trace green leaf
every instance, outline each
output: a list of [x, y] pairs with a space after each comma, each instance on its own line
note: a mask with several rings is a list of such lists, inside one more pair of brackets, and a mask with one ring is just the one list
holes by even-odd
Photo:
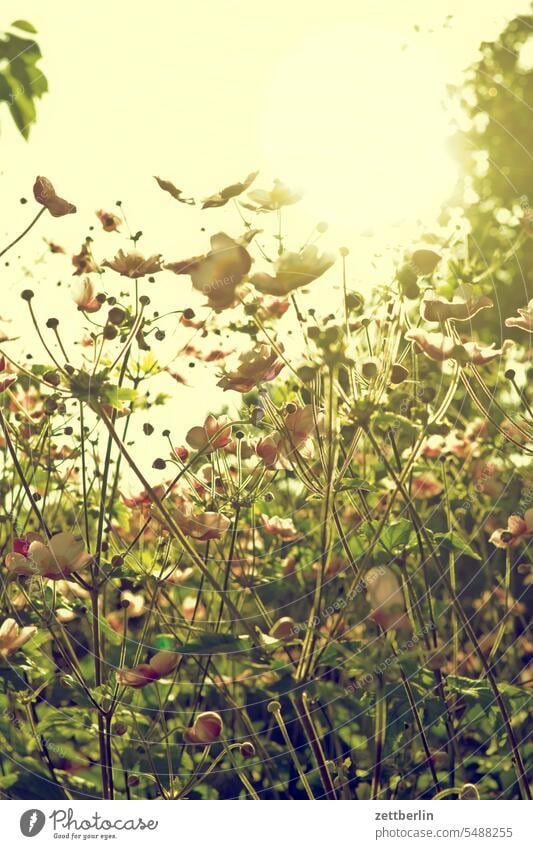
[[[101, 628], [106, 640], [112, 644], [118, 646], [122, 644], [122, 636], [118, 633], [109, 625], [107, 621], [100, 616], [99, 619]], [[90, 625], [93, 625], [94, 617], [91, 609], [87, 608], [86, 612], [85, 614]]]
[[122, 387], [110, 384], [106, 384], [102, 386], [101, 397], [102, 401], [116, 408], [120, 407], [122, 402], [129, 401], [135, 401], [138, 393], [134, 388]]
[[11, 81], [7, 79], [3, 72], [0, 71], [0, 101], [5, 101], [10, 102], [13, 95]]
[[[41, 96], [48, 88], [47, 80], [37, 64], [41, 58], [41, 52], [38, 45], [34, 40], [21, 37], [12, 33], [0, 33], [0, 62], [6, 59], [6, 64], [2, 68], [0, 75], [0, 101], [6, 102], [16, 125], [23, 136], [27, 139], [29, 135], [30, 129], [36, 118], [35, 99]], [[24, 21], [17, 21], [13, 24], [24, 31], [31, 32], [35, 31], [31, 25]]]
[[176, 641], [174, 636], [171, 634], [161, 634], [156, 636], [154, 642], [154, 646], [158, 651], [165, 650], [175, 650]]
[[9, 788], [18, 781], [19, 777], [16, 773], [7, 773], [9, 774], [0, 776], [0, 789], [4, 790]]
[[414, 530], [410, 521], [406, 519], [399, 519], [398, 521], [387, 525], [384, 529], [381, 535], [380, 540], [381, 545], [389, 551], [393, 551], [406, 548], [412, 541], [415, 535]]
[[22, 94], [18, 94], [9, 107], [11, 114], [17, 127], [25, 139], [29, 138], [30, 129], [36, 118], [36, 111], [33, 102], [29, 98]]
[[46, 78], [34, 63], [28, 62], [24, 56], [15, 59], [10, 62], [10, 71], [13, 77], [18, 81], [24, 92], [29, 97], [41, 97], [48, 89], [48, 84]]
[[[450, 691], [461, 694], [469, 704], [480, 704], [485, 710], [494, 706], [494, 695], [491, 688], [484, 680], [472, 679], [461, 676], [448, 675], [446, 680]], [[521, 688], [508, 684], [502, 683], [497, 685], [503, 698], [514, 711], [524, 708], [533, 700], [532, 694]]]
[[445, 534], [441, 533], [434, 534], [434, 539], [445, 548], [456, 553], [466, 555], [476, 560], [480, 560], [482, 559], [456, 531], [450, 531]]
[[336, 666], [343, 665], [348, 660], [353, 661], [355, 657], [359, 655], [363, 646], [362, 641], [351, 640], [341, 642], [332, 642], [327, 645], [320, 658], [320, 664], [330, 666]]
[[363, 478], [352, 477], [345, 479], [343, 485], [339, 487], [337, 491], [360, 491], [371, 492], [376, 488], [371, 485]]
[[19, 19], [11, 23], [11, 27], [17, 28], [33, 34], [37, 33], [36, 28], [29, 22], [25, 20]]
[[[229, 654], [238, 652], [249, 651], [251, 647], [251, 642], [248, 636], [236, 636], [211, 632], [205, 632], [203, 633], [197, 633], [188, 643], [176, 647], [175, 639], [173, 642], [172, 650], [181, 655], [191, 655], [196, 654], [201, 655], [218, 654], [222, 653]], [[169, 636], [167, 635], [160, 635], [157, 639], [158, 641]]]
[[401, 430], [407, 436], [415, 436], [419, 433], [420, 427], [415, 424], [407, 417], [397, 413], [388, 411], [380, 411], [372, 417], [372, 423], [383, 431], [391, 431]]

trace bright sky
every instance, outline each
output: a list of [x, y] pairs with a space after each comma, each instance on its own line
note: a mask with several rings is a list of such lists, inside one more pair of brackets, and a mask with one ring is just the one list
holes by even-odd
[[[127, 202], [135, 227], [138, 223], [156, 239], [158, 231], [174, 234], [177, 252], [183, 250], [177, 231], [192, 217], [162, 197], [152, 180], [153, 173], [168, 177], [185, 190], [200, 196], [260, 168], [262, 185], [275, 176], [305, 183], [306, 205], [318, 219], [333, 220], [346, 238], [357, 233], [366, 219], [372, 227], [408, 206], [410, 216], [427, 213], [450, 187], [453, 172], [433, 173], [433, 186], [420, 185], [433, 166], [442, 163], [442, 142], [446, 127], [440, 108], [445, 83], [456, 81], [461, 70], [474, 59], [480, 40], [495, 37], [507, 19], [530, 4], [516, 0], [408, 0], [331, 0], [323, 4], [269, 0], [268, 4], [213, 0], [185, 4], [159, 0], [148, 13], [146, 5], [123, 0], [95, 0], [86, 7], [63, 0], [44, 5], [40, 0], [3, 0], [1, 25], [23, 16], [36, 25], [44, 56], [42, 66], [50, 81], [50, 92], [40, 104], [29, 144], [24, 144], [6, 118], [2, 118], [1, 163], [4, 218], [13, 201], [30, 189], [35, 173], [44, 173], [77, 203], [81, 214], [91, 215], [95, 207], [105, 206], [120, 198]], [[352, 210], [353, 224], [341, 223], [335, 209]], [[406, 185], [414, 186], [415, 199], [397, 196]], [[209, 224], [219, 225], [221, 214], [213, 211]], [[79, 232], [79, 222], [69, 221], [74, 232]]]
[[[49, 176], [59, 193], [78, 205], [78, 215], [56, 220], [45, 217], [24, 244], [24, 258], [43, 255], [43, 235], [65, 245], [69, 254], [78, 251], [98, 208], [112, 209], [117, 198], [123, 200], [132, 230], [145, 232], [140, 246], [144, 253], [162, 252], [168, 261], [204, 252], [208, 234], [223, 229], [239, 236], [234, 209], [201, 211], [178, 204], [158, 189], [152, 175], [170, 179], [186, 193], [200, 198], [261, 169], [255, 187], [268, 188], [276, 176], [305, 190], [304, 201], [287, 211], [287, 229], [297, 228], [297, 239], [319, 220], [330, 223], [323, 247], [351, 246], [357, 274], [377, 243], [368, 240], [368, 231], [378, 231], [382, 247], [415, 233], [418, 219], [427, 227], [454, 185], [456, 172], [445, 151], [448, 123], [441, 104], [446, 84], [459, 81], [462, 70], [475, 60], [480, 41], [495, 38], [514, 13], [527, 12], [530, 4], [516, 0], [330, 0], [326, 3], [288, 2], [284, 0], [250, 3], [222, 0], [182, 3], [160, 0], [150, 6], [125, 0], [96, 0], [83, 6], [66, 0], [3, 0], [0, 29], [19, 17], [35, 24], [51, 91], [38, 104], [38, 119], [27, 144], [16, 132], [4, 107], [0, 109], [0, 188], [2, 203], [0, 238], [14, 237], [31, 219], [33, 203], [21, 207], [19, 197], [30, 196], [36, 174]], [[56, 280], [71, 281], [68, 259], [48, 255], [38, 268], [38, 292], [48, 311], [64, 311]], [[15, 262], [3, 275], [0, 316], [20, 315], [19, 291], [29, 284]], [[103, 234], [99, 257], [125, 244], [116, 235]], [[175, 278], [176, 296], [189, 289], [186, 279]]]

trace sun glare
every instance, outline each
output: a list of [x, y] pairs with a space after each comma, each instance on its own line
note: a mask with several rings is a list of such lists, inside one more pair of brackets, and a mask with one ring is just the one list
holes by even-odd
[[405, 39], [401, 34], [371, 27], [329, 30], [297, 46], [278, 66], [264, 95], [264, 116], [263, 139], [265, 157], [281, 175], [290, 174], [293, 181], [305, 189], [306, 201], [318, 215], [324, 217], [347, 237], [379, 229], [382, 236], [385, 228], [407, 227], [433, 216], [454, 187], [457, 170], [446, 148], [450, 127], [444, 104], [446, 68], [436, 49], [415, 32]]

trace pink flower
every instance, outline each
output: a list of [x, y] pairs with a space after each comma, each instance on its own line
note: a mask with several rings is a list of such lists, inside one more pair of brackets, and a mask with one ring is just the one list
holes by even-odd
[[122, 224], [122, 220], [116, 215], [112, 213], [99, 210], [96, 214], [102, 225], [104, 231], [109, 232], [118, 231], [118, 227]]
[[5, 659], [24, 645], [33, 635], [37, 630], [35, 626], [20, 627], [12, 617], [5, 620], [0, 628], [0, 657]]
[[0, 394], [7, 390], [12, 384], [16, 382], [18, 376], [8, 373], [5, 358], [0, 355]]
[[533, 537], [533, 508], [526, 510], [523, 518], [516, 515], [511, 515], [508, 520], [506, 529], [501, 528], [494, 531], [490, 538], [490, 542], [496, 546], [501, 548], [505, 548], [510, 545], [514, 546], [522, 539], [527, 539]]
[[180, 656], [174, 652], [165, 650], [156, 653], [148, 663], [140, 664], [130, 669], [119, 669], [116, 673], [117, 682], [122, 685], [138, 689], [145, 687], [146, 685], [169, 675], [175, 670]]
[[99, 268], [92, 256], [86, 244], [83, 244], [79, 254], [72, 256], [72, 263], [76, 269], [74, 275], [79, 276], [99, 271]]
[[263, 321], [273, 318], [281, 318], [286, 313], [289, 308], [289, 301], [285, 298], [263, 298], [258, 309], [256, 314], [259, 319]]
[[250, 281], [260, 292], [278, 297], [286, 295], [296, 289], [307, 285], [326, 272], [334, 263], [334, 257], [326, 253], [319, 255], [316, 245], [308, 245], [301, 251], [297, 253], [286, 252], [276, 261], [274, 277], [267, 273], [259, 273], [252, 276]]
[[434, 497], [440, 494], [443, 490], [443, 486], [437, 478], [430, 472], [426, 472], [414, 477], [412, 481], [412, 498], [422, 498], [426, 499]]
[[277, 466], [280, 459], [280, 451], [281, 435], [276, 433], [277, 434], [270, 435], [259, 441], [256, 446], [256, 453], [263, 461], [266, 467], [270, 469], [275, 469]]
[[223, 730], [223, 721], [220, 715], [212, 711], [208, 711], [199, 714], [195, 720], [193, 726], [187, 729], [184, 735], [187, 742], [202, 745], [210, 745], [216, 742], [220, 736]]
[[286, 414], [284, 421], [285, 427], [288, 432], [291, 442], [297, 449], [301, 448], [316, 431], [317, 426], [320, 427], [321, 421], [321, 416], [317, 413], [317, 421], [315, 424], [315, 415], [312, 404], [309, 404], [302, 407], [299, 407]]
[[487, 347], [482, 347], [476, 342], [469, 342], [465, 343], [461, 346], [464, 352], [463, 356], [459, 353], [456, 359], [463, 364], [482, 365], [489, 363], [507, 353], [513, 346], [512, 340], [505, 340], [500, 349], [495, 348], [494, 343]]
[[301, 199], [302, 195], [290, 189], [278, 179], [275, 179], [273, 187], [270, 191], [262, 190], [254, 190], [248, 193], [248, 197], [252, 203], [240, 203], [243, 207], [255, 212], [265, 212], [277, 210], [284, 206], [291, 205], [295, 203]]
[[436, 361], [444, 361], [449, 359], [453, 356], [456, 346], [453, 339], [437, 332], [433, 333], [429, 333], [423, 330], [412, 328], [405, 333], [405, 339], [414, 342], [423, 352], [429, 358]]
[[95, 296], [95, 289], [91, 280], [87, 277], [82, 281], [80, 281], [74, 291], [74, 301], [80, 310], [89, 313], [93, 313], [99, 311], [102, 306], [102, 302]]
[[316, 425], [320, 430], [322, 418], [321, 414], [317, 413], [317, 422], [315, 426], [315, 415], [312, 405], [306, 405], [302, 407], [290, 406], [294, 408], [284, 416], [284, 427], [282, 432], [275, 432], [259, 441], [256, 447], [256, 452], [263, 460], [267, 468], [273, 469], [278, 468], [290, 468], [291, 460], [295, 451], [306, 459], [312, 459], [314, 452], [314, 446], [313, 437], [316, 433]]
[[482, 296], [477, 297], [467, 288], [463, 289], [459, 288], [455, 297], [451, 302], [431, 291], [426, 291], [420, 306], [420, 315], [426, 320], [432, 322], [440, 322], [448, 320], [463, 321], [469, 320], [481, 310], [492, 307], [493, 303], [488, 297]]
[[[129, 496], [123, 496], [123, 503], [128, 507], [132, 509], [139, 510], [145, 517], [149, 513], [152, 502], [151, 496], [144, 490], [139, 493], [140, 494]], [[163, 487], [156, 487], [155, 490], [158, 495], [163, 494]]]
[[278, 516], [270, 517], [262, 513], [261, 518], [264, 530], [270, 534], [284, 542], [292, 541], [298, 538], [299, 534], [292, 521], [290, 518], [282, 518]]
[[189, 430], [186, 436], [187, 443], [194, 449], [207, 453], [211, 453], [217, 449], [226, 447], [231, 442], [232, 434], [232, 429], [228, 417], [222, 416], [217, 419], [212, 415], [208, 415], [204, 422], [204, 426], [196, 426]]
[[508, 327], [516, 327], [524, 330], [530, 333], [533, 333], [533, 298], [525, 308], [519, 308], [518, 311], [519, 315], [506, 319], [505, 324]]
[[276, 352], [267, 344], [258, 344], [252, 350], [240, 355], [238, 368], [233, 372], [226, 373], [217, 384], [225, 390], [231, 389], [243, 393], [247, 392], [259, 384], [273, 380], [283, 368], [284, 364], [278, 357]]
[[162, 270], [161, 265], [161, 255], [153, 255], [145, 259], [143, 256], [136, 252], [125, 254], [123, 250], [120, 250], [112, 261], [105, 260], [102, 264], [103, 267], [108, 267], [120, 274], [131, 279], [137, 279], [146, 275], [152, 275]]
[[189, 595], [183, 599], [181, 606], [181, 610], [185, 619], [192, 622], [194, 616], [195, 620], [201, 619], [205, 619], [206, 613], [206, 609], [202, 602], [198, 603], [197, 596]]
[[36, 201], [48, 209], [48, 210], [53, 217], [59, 217], [76, 212], [76, 207], [72, 204], [57, 195], [51, 182], [45, 177], [39, 176], [36, 179], [33, 189], [34, 196]]
[[436, 458], [442, 455], [446, 452], [446, 441], [440, 434], [433, 434], [424, 440], [421, 447], [421, 452], [424, 457], [431, 458]]
[[44, 240], [48, 246], [51, 253], [56, 254], [60, 254], [58, 253], [64, 254], [66, 253], [65, 249], [60, 244], [55, 243], [51, 240], [45, 238]]
[[450, 452], [461, 459], [470, 459], [478, 452], [479, 444], [474, 440], [469, 438], [466, 433], [461, 439], [458, 435], [454, 437], [450, 435], [448, 439], [448, 444]]
[[430, 435], [423, 443], [421, 452], [425, 457], [433, 459], [451, 453], [462, 459], [468, 459], [474, 456], [479, 447], [478, 443], [472, 436], [473, 430], [469, 431], [465, 431], [464, 435], [450, 433], [445, 438], [437, 434]]
[[48, 542], [43, 542], [38, 534], [28, 534], [23, 538], [15, 539], [12, 553], [8, 554], [5, 561], [8, 569], [11, 574], [22, 576], [38, 576], [55, 580], [59, 580], [67, 577], [72, 573], [85, 567], [92, 558], [84, 549], [83, 541], [77, 539], [70, 532], [62, 532], [53, 536]]
[[465, 431], [465, 435], [467, 439], [473, 440], [481, 437], [486, 434], [487, 430], [487, 420], [479, 418], [475, 418], [468, 424]]
[[474, 486], [475, 491], [491, 498], [499, 498], [503, 491], [504, 485], [502, 478], [503, 474], [503, 468], [500, 463], [490, 460], [474, 459], [470, 466], [470, 472]]
[[248, 189], [257, 176], [259, 172], [255, 171], [248, 174], [244, 181], [233, 184], [222, 189], [206, 198], [202, 202], [202, 209], [224, 206], [231, 199], [239, 195], [247, 189]]
[[230, 519], [222, 514], [208, 511], [194, 515], [191, 534], [194, 538], [202, 541], [206, 541], [210, 539], [220, 539], [227, 531], [231, 524]]
[[429, 359], [441, 362], [450, 359], [454, 359], [462, 365], [481, 365], [486, 364], [505, 354], [513, 344], [510, 340], [505, 340], [500, 349], [496, 349], [493, 342], [489, 347], [481, 347], [476, 341], [457, 343], [452, 338], [439, 333], [429, 333], [423, 330], [412, 328], [405, 333], [404, 338], [415, 343]]
[[168, 264], [164, 267], [178, 274], [189, 274], [194, 288], [207, 296], [209, 306], [216, 310], [222, 310], [233, 306], [236, 302], [236, 289], [251, 268], [252, 260], [248, 252], [244, 246], [224, 233], [219, 233], [211, 237], [211, 250], [207, 254]]
[[225, 532], [229, 529], [231, 522], [227, 517], [220, 513], [209, 511], [204, 512], [200, 511], [194, 512], [192, 506], [184, 502], [179, 511], [179, 516], [177, 521], [180, 528], [186, 535], [200, 541], [206, 541], [212, 539], [220, 539]]

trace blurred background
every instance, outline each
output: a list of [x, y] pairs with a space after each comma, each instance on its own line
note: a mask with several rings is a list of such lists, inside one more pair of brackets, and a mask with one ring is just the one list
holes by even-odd
[[[155, 185], [154, 175], [173, 181], [186, 195], [201, 198], [260, 169], [254, 188], [269, 188], [276, 177], [302, 192], [303, 200], [283, 213], [290, 249], [297, 249], [319, 221], [329, 225], [319, 244], [327, 250], [349, 246], [349, 287], [366, 293], [386, 282], [400, 253], [430, 232], [443, 242], [453, 233], [489, 265], [496, 250], [507, 250], [533, 194], [528, 132], [533, 86], [533, 33], [530, 3], [507, 0], [384, 1], [299, 4], [272, 0], [265, 9], [229, 0], [183, 6], [166, 0], [141, 10], [130, 3], [96, 1], [83, 10], [61, 0], [45, 8], [36, 0], [3, 2], [0, 28], [9, 33], [13, 21], [29, 21], [37, 33], [19, 32], [19, 36], [36, 40], [43, 55], [33, 66], [34, 99], [7, 79], [5, 49], [0, 64], [0, 143], [1, 239], [5, 244], [30, 222], [35, 208], [31, 190], [36, 174], [49, 176], [59, 193], [77, 205], [79, 214], [56, 220], [46, 215], [2, 269], [1, 329], [6, 334], [28, 318], [19, 291], [30, 286], [37, 292], [36, 307], [42, 318], [71, 315], [72, 255], [79, 252], [84, 237], [91, 235], [98, 258], [111, 258], [120, 247], [128, 247], [126, 227], [120, 234], [102, 233], [95, 210], [125, 212], [132, 232], [143, 231], [138, 247], [144, 254], [161, 253], [168, 262], [207, 251], [209, 234], [222, 230], [238, 237], [244, 228], [233, 206], [206, 210], [177, 203]], [[505, 302], [506, 316], [527, 302], [530, 290], [531, 240], [491, 282], [495, 303]], [[184, 433], [204, 409], [228, 402], [201, 366], [195, 369], [194, 386], [171, 385], [180, 402]], [[327, 309], [339, 281], [336, 270], [312, 287], [313, 304]], [[165, 282], [176, 291], [176, 308], [202, 304], [191, 293], [189, 279], [166, 274]], [[188, 340], [176, 323], [167, 337], [169, 362]], [[497, 309], [479, 331], [496, 343], [502, 321]], [[44, 238], [63, 246], [65, 254], [52, 254]], [[23, 335], [10, 349], [23, 351], [30, 338]], [[76, 341], [80, 322], [64, 330]], [[122, 286], [106, 275], [106, 287]]]

